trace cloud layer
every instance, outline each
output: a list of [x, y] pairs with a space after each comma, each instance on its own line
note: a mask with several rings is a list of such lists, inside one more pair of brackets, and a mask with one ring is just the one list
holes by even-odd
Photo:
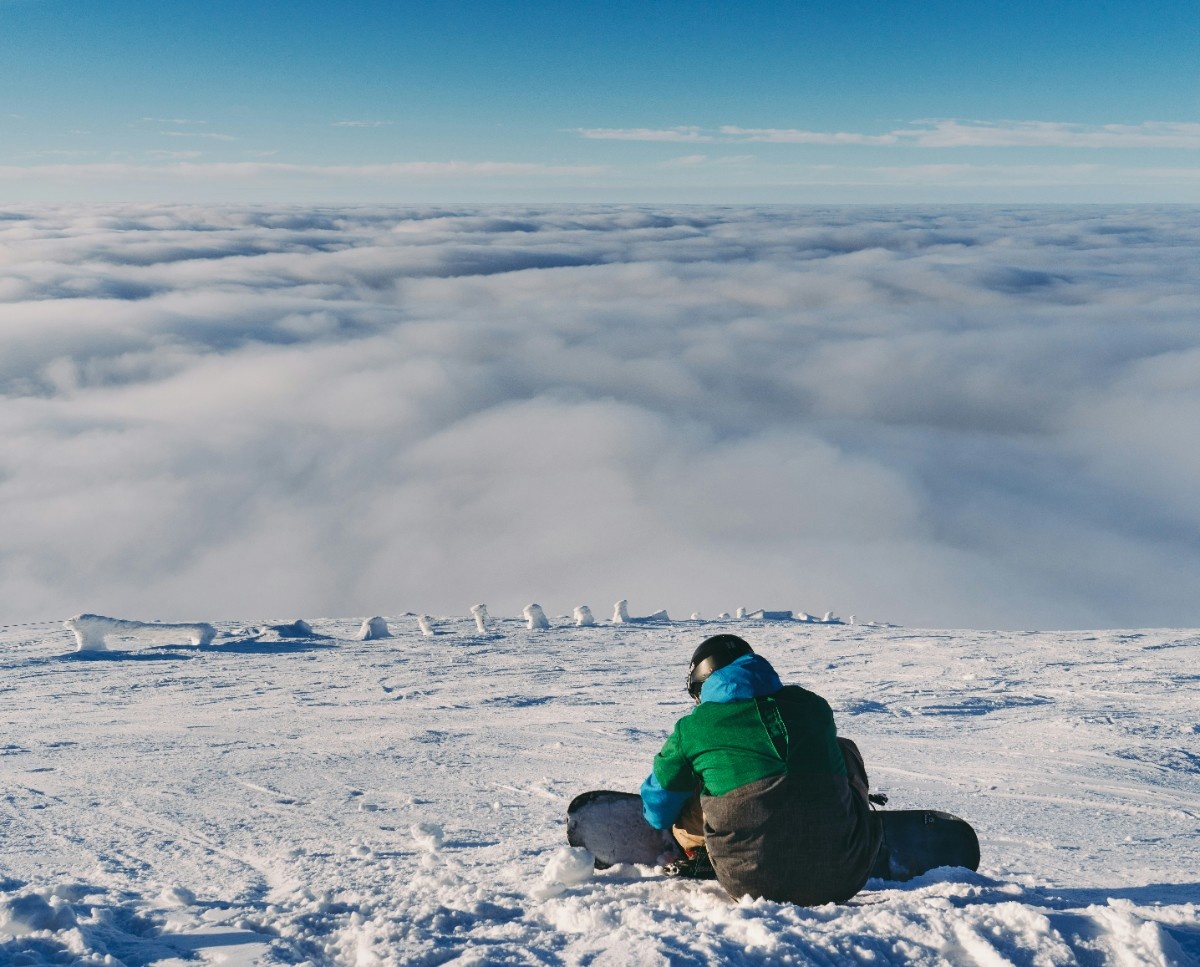
[[677, 126], [663, 129], [641, 128], [583, 128], [576, 132], [585, 139], [628, 141], [749, 144], [756, 143], [823, 145], [910, 146], [920, 148], [1024, 148], [1097, 149], [1107, 148], [1142, 149], [1148, 148], [1193, 149], [1200, 147], [1200, 122], [1144, 122], [1140, 124], [1087, 125], [1061, 122], [1027, 121], [1000, 122], [936, 119], [915, 122], [909, 127], [876, 134], [781, 128], [749, 128], [731, 125], [708, 129], [697, 126]]
[[1200, 232], [1191, 209], [753, 209], [510, 208], [285, 210], [123, 207], [0, 211], [0, 616], [15, 621], [90, 611], [168, 620], [421, 612], [464, 614], [477, 600], [506, 615], [537, 599], [551, 615], [628, 596], [633, 611], [715, 612], [740, 606], [836, 611], [912, 624], [1016, 627], [1200, 625], [1200, 447], [1200, 287], [1195, 278]]

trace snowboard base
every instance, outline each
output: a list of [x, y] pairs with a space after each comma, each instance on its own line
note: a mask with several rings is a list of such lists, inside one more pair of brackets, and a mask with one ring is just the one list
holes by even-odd
[[[669, 830], [655, 830], [644, 820], [640, 795], [608, 790], [581, 793], [568, 805], [568, 844], [588, 849], [594, 855], [596, 868], [603, 869], [616, 864], [664, 865], [682, 854]], [[872, 814], [882, 825], [883, 841], [871, 873], [872, 878], [904, 882], [940, 866], [964, 867], [976, 871], [980, 858], [978, 839], [974, 830], [965, 820], [945, 812], [929, 810], [880, 810]]]
[[594, 856], [597, 870], [621, 863], [630, 863], [650, 866], [663, 865], [683, 855], [670, 830], [656, 830], [644, 820], [641, 795], [607, 790], [584, 792], [575, 797], [568, 806], [568, 844], [587, 848]]

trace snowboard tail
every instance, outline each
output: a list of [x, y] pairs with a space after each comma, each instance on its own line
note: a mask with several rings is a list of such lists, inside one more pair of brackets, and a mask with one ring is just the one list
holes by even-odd
[[[643, 818], [641, 797], [637, 794], [598, 789], [578, 795], [568, 806], [568, 841], [570, 845], [587, 848], [593, 855], [598, 870], [620, 863], [662, 865], [683, 855], [669, 830], [655, 830]], [[883, 810], [872, 813], [882, 825], [883, 841], [870, 876], [882, 880], [905, 881], [941, 866], [964, 867], [976, 871], [980, 858], [978, 839], [969, 822], [945, 812], [929, 810]]]
[[683, 855], [670, 830], [656, 830], [648, 824], [643, 816], [641, 795], [607, 790], [584, 792], [575, 797], [568, 807], [568, 844], [588, 849], [594, 855], [596, 869], [602, 869], [621, 863], [648, 865], [661, 865]]
[[978, 838], [970, 823], [947, 812], [928, 810], [882, 810], [875, 813], [882, 823], [883, 839], [870, 875], [883, 880], [906, 881], [938, 867], [949, 866], [977, 870], [980, 859]]

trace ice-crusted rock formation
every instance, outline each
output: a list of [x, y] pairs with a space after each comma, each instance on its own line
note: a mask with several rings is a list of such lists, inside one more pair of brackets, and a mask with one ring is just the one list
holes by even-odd
[[550, 625], [543, 610], [540, 605], [533, 603], [526, 606], [523, 610], [523, 614], [527, 622], [527, 627], [531, 630], [542, 630], [549, 629]]
[[595, 620], [589, 606], [585, 605], [580, 605], [574, 609], [573, 616], [577, 627], [590, 627], [595, 625]]
[[260, 630], [260, 634], [273, 633], [280, 638], [286, 638], [301, 639], [317, 637], [310, 624], [301, 618], [291, 623], [263, 626]]
[[470, 612], [475, 621], [478, 633], [485, 633], [488, 629], [489, 616], [485, 605], [481, 603], [471, 607]]
[[421, 631], [424, 636], [435, 636], [436, 632], [433, 627], [432, 622], [432, 618], [428, 615], [422, 614], [417, 616], [418, 624]]
[[318, 640], [329, 640], [331, 636], [315, 632], [308, 622], [301, 618], [289, 623], [264, 625], [240, 628], [228, 633], [221, 633], [220, 638], [230, 637], [256, 641], [261, 643], [274, 642], [284, 643], [288, 642]]
[[377, 616], [364, 620], [357, 636], [357, 640], [366, 641], [384, 639], [392, 637], [385, 618]]
[[613, 624], [630, 623], [643, 623], [670, 622], [667, 610], [660, 610], [649, 615], [633, 617], [629, 616], [627, 599], [622, 599], [614, 604], [614, 614], [612, 620]]
[[804, 611], [798, 611], [793, 616], [793, 620], [808, 623], [841, 625], [845, 623], [842, 619], [838, 617], [832, 612], [827, 611], [821, 617]]
[[64, 627], [74, 632], [78, 651], [107, 651], [106, 636], [117, 633], [133, 636], [153, 642], [177, 642], [184, 637], [191, 645], [202, 646], [210, 644], [216, 635], [216, 629], [209, 623], [157, 623], [115, 618], [84, 613], [64, 621]]

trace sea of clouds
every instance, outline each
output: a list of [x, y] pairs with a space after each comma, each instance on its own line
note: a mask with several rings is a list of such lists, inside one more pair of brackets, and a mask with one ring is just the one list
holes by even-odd
[[587, 602], [600, 614], [626, 596], [633, 612], [795, 608], [928, 626], [1089, 627], [1200, 625], [1200, 219], [1195, 208], [370, 208], [124, 207], [0, 209], [0, 618], [37, 621], [87, 611], [169, 620], [465, 612], [479, 600], [500, 616], [538, 600], [552, 616]]

